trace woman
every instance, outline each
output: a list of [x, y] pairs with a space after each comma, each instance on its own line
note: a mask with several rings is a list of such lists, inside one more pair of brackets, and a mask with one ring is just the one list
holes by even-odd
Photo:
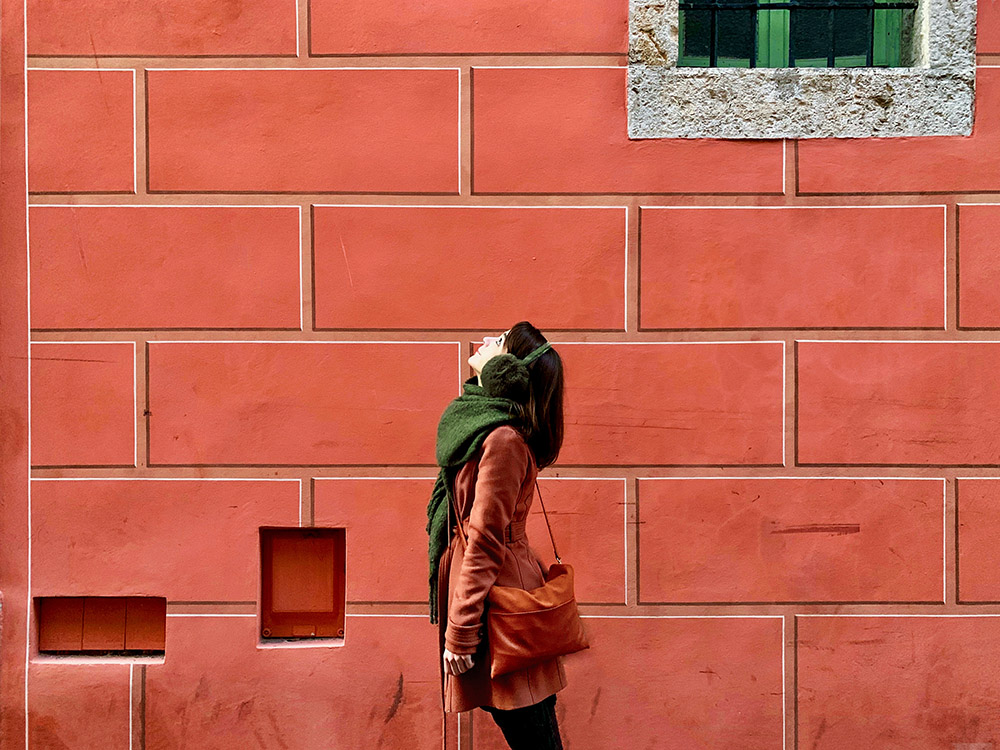
[[[493, 584], [531, 589], [544, 585], [546, 568], [530, 546], [523, 529], [534, 496], [536, 473], [556, 460], [563, 438], [563, 371], [560, 357], [533, 325], [523, 320], [496, 337], [487, 336], [468, 362], [476, 374], [463, 383], [463, 393], [446, 407], [438, 426], [437, 461], [441, 468], [428, 508], [431, 622], [438, 622], [443, 704], [445, 712], [464, 712], [480, 707], [493, 717], [512, 750], [562, 750], [555, 713], [556, 693], [568, 684], [560, 657], [491, 679], [487, 628], [483, 617], [488, 593]], [[456, 511], [468, 538], [468, 549], [456, 529]]]

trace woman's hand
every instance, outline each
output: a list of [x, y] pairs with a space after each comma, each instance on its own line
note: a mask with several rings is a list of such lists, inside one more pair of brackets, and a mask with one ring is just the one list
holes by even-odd
[[450, 674], [455, 675], [461, 674], [471, 668], [473, 664], [473, 656], [470, 654], [454, 654], [445, 647], [443, 657], [445, 671]]

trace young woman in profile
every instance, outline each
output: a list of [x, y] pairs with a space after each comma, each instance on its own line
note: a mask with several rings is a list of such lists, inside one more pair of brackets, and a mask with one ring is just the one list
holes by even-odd
[[[448, 405], [439, 422], [436, 452], [440, 471], [428, 508], [431, 622], [438, 623], [443, 711], [462, 712], [480, 708], [492, 716], [512, 750], [563, 750], [555, 713], [556, 693], [568, 684], [560, 656], [528, 668], [491, 678], [488, 636], [484, 615], [488, 592], [494, 584], [530, 590], [544, 585], [546, 568], [532, 549], [525, 534], [525, 521], [532, 504], [538, 470], [554, 463], [561, 447], [563, 432], [563, 367], [559, 355], [532, 324], [523, 320], [497, 336], [487, 336], [468, 362], [475, 374], [463, 383], [463, 393]], [[466, 547], [455, 525], [461, 521], [469, 543]]]

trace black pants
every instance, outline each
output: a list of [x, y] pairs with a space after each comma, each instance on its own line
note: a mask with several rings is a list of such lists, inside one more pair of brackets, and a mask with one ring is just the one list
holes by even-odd
[[563, 750], [555, 713], [556, 693], [538, 703], [517, 709], [505, 710], [482, 705], [483, 710], [491, 714], [494, 720], [501, 730], [511, 750]]

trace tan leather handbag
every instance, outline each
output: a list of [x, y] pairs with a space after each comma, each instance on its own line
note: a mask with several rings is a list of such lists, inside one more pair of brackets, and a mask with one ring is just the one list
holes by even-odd
[[[574, 590], [574, 575], [572, 566], [562, 562], [556, 550], [555, 543], [536, 479], [535, 484], [552, 544], [556, 563], [550, 566], [545, 576], [546, 584], [533, 590], [495, 585], [491, 587], [485, 609], [491, 660], [491, 678], [527, 668], [558, 656], [579, 651], [590, 647], [578, 610]], [[457, 527], [467, 548], [468, 540], [461, 521]], [[456, 507], [455, 516], [460, 518]]]

